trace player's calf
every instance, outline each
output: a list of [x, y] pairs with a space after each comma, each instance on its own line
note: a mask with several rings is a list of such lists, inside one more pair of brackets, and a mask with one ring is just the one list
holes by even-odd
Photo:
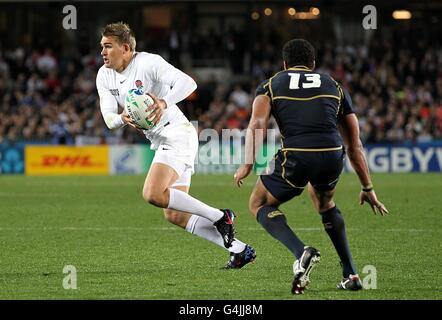
[[186, 228], [188, 222], [191, 215], [187, 213], [178, 211], [171, 209], [163, 209], [165, 219], [169, 222], [182, 228]]

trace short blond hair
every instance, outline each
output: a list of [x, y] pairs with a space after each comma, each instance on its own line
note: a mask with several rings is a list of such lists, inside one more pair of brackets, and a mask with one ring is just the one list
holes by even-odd
[[101, 35], [107, 37], [111, 36], [115, 38], [120, 45], [127, 43], [132, 51], [135, 51], [136, 43], [135, 36], [133, 32], [127, 23], [121, 22], [112, 23], [105, 26], [101, 31]]

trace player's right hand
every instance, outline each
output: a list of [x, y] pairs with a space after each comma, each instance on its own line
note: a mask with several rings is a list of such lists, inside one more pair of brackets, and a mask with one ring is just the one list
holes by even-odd
[[367, 192], [361, 191], [359, 198], [360, 200], [360, 205], [363, 205], [365, 201], [366, 202], [370, 205], [375, 215], [378, 213], [384, 216], [388, 213], [388, 211], [384, 204], [379, 201], [374, 191], [374, 190]]
[[253, 165], [247, 164], [246, 164], [239, 167], [234, 175], [235, 184], [239, 187], [241, 187], [243, 180], [244, 179], [249, 175], [253, 168]]
[[142, 132], [142, 128], [137, 125], [129, 116], [126, 112], [125, 110], [124, 110], [121, 115], [123, 122], [128, 125], [132, 127], [137, 130]]

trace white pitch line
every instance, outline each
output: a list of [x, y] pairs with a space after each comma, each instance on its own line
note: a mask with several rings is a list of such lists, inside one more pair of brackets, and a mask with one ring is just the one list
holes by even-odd
[[[155, 231], [172, 231], [181, 230], [181, 228], [172, 226], [170, 227], [144, 227], [146, 228], [138, 227], [77, 227], [68, 226], [64, 227], [40, 227], [42, 228], [34, 227], [0, 227], [0, 231], [146, 231], [150, 230]], [[371, 230], [369, 231], [392, 232], [440, 232], [440, 230], [430, 229], [380, 229], [378, 230]], [[322, 231], [324, 228], [309, 227], [304, 228], [293, 228], [297, 231]], [[249, 227], [247, 228], [240, 228], [241, 230], [246, 231], [264, 231], [264, 229], [260, 227]], [[348, 231], [360, 231], [360, 228], [347, 228]]]
[[71, 197], [72, 195], [73, 194], [63, 193], [55, 193], [51, 192], [43, 193], [37, 193], [33, 192], [25, 193], [4, 192], [0, 192], [0, 197], [11, 197], [15, 198], [20, 197], [20, 198], [39, 197], [57, 197], [55, 198], [62, 197]]

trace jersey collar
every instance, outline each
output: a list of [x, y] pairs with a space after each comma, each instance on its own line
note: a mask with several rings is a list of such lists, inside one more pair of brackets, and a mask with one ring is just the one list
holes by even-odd
[[127, 74], [129, 73], [133, 63], [134, 63], [134, 61], [138, 53], [139, 52], [134, 51], [133, 55], [132, 56], [131, 60], [124, 70], [120, 73], [117, 72], [117, 74], [126, 78]]
[[300, 70], [311, 71], [313, 70], [303, 65], [296, 65], [298, 66], [294, 66], [287, 69], [288, 70]]

